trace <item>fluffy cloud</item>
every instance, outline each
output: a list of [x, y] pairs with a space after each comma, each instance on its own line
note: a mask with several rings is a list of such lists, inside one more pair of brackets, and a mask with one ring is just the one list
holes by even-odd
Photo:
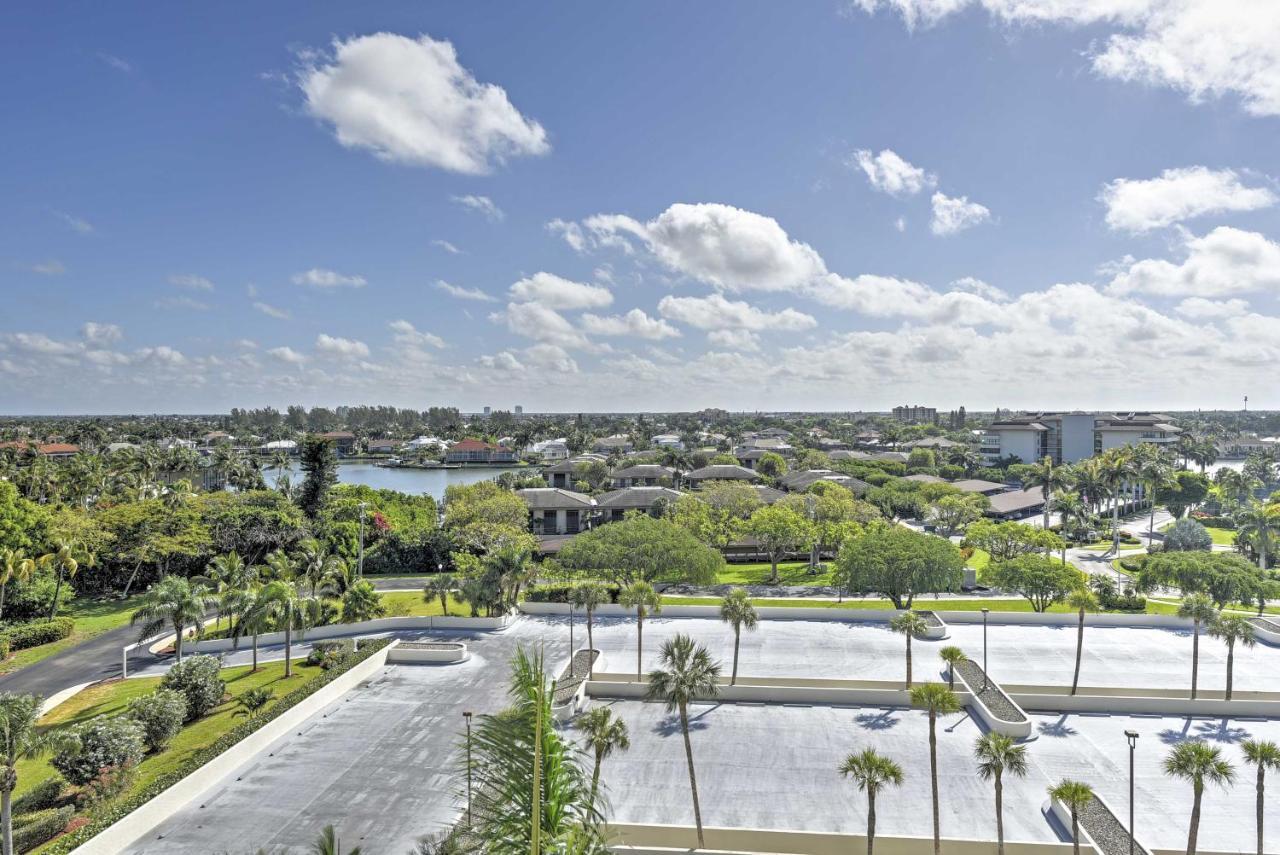
[[287, 310], [276, 307], [261, 301], [256, 301], [252, 304], [254, 309], [263, 314], [276, 319], [283, 320], [289, 320], [291, 316]]
[[280, 347], [272, 348], [267, 351], [268, 355], [283, 363], [294, 366], [299, 366], [305, 363], [306, 359], [302, 354], [285, 345]]
[[48, 276], [55, 276], [60, 275], [66, 272], [65, 266], [58, 259], [50, 259], [49, 261], [38, 263], [31, 266], [31, 271], [38, 274]]
[[531, 339], [577, 349], [590, 349], [592, 346], [589, 340], [564, 317], [548, 306], [536, 302], [508, 303], [506, 312], [491, 314], [491, 320], [505, 323], [508, 330], [517, 335]]
[[963, 277], [952, 282], [951, 287], [975, 294], [988, 300], [999, 302], [1007, 300], [1009, 296], [1007, 292], [980, 279], [973, 277]]
[[1174, 309], [1178, 314], [1195, 319], [1217, 319], [1234, 317], [1246, 314], [1248, 307], [1247, 301], [1236, 298], [1218, 301], [1197, 297], [1183, 299]]
[[734, 329], [757, 331], [769, 330], [778, 331], [802, 331], [818, 326], [815, 318], [792, 308], [770, 313], [742, 301], [731, 301], [718, 294], [713, 294], [706, 297], [682, 297], [666, 296], [658, 303], [658, 311], [662, 316], [703, 330]]
[[315, 341], [315, 347], [318, 352], [331, 356], [345, 359], [358, 358], [367, 358], [370, 354], [370, 349], [365, 343], [357, 340], [331, 336], [321, 333]]
[[439, 349], [446, 347], [444, 340], [433, 333], [419, 331], [407, 320], [400, 319], [392, 322], [387, 326], [394, 334], [394, 339], [397, 343], [416, 347], [429, 346]]
[[496, 298], [478, 289], [468, 288], [451, 284], [443, 280], [439, 280], [435, 284], [436, 288], [458, 299], [483, 302], [497, 302]]
[[467, 194], [451, 196], [452, 201], [467, 210], [480, 214], [491, 222], [500, 222], [505, 218], [505, 214], [490, 197], [482, 195]]
[[653, 340], [658, 340], [681, 336], [680, 332], [662, 319], [650, 317], [638, 307], [624, 314], [604, 317], [592, 314], [583, 314], [581, 318], [581, 328], [590, 334], [609, 336], [629, 336]]
[[462, 252], [457, 246], [447, 240], [439, 239], [433, 239], [431, 244], [440, 248], [450, 254], [461, 254]]
[[754, 352], [760, 351], [760, 337], [754, 332], [747, 330], [718, 329], [710, 331], [707, 336], [708, 342], [715, 346], [731, 350]]
[[320, 268], [314, 268], [293, 275], [291, 281], [295, 284], [309, 286], [325, 289], [329, 289], [346, 287], [357, 288], [365, 287], [368, 283], [364, 276], [356, 275], [345, 275], [331, 270]]
[[1190, 296], [1210, 297], [1280, 288], [1280, 245], [1259, 234], [1228, 227], [1218, 227], [1203, 237], [1185, 236], [1186, 257], [1181, 263], [1161, 259], [1145, 259], [1134, 263], [1112, 279], [1109, 290], [1114, 294], [1145, 293], [1166, 296]]
[[172, 285], [179, 287], [193, 290], [210, 291], [214, 290], [214, 283], [207, 278], [196, 274], [187, 273], [170, 275], [167, 280]]
[[493, 355], [483, 355], [479, 359], [480, 364], [486, 367], [502, 371], [523, 371], [525, 367], [511, 351], [503, 351]]
[[117, 343], [123, 339], [123, 331], [118, 325], [101, 323], [91, 321], [83, 324], [80, 331], [83, 339], [91, 345], [107, 345]]
[[949, 197], [940, 192], [935, 192], [931, 198], [931, 203], [933, 216], [930, 225], [931, 230], [934, 234], [944, 236], [954, 234], [990, 220], [990, 210], [977, 202], [970, 202], [966, 196]]
[[59, 219], [66, 225], [74, 231], [80, 234], [84, 235], [93, 234], [96, 230], [93, 224], [82, 218], [62, 211], [54, 210], [51, 213]]
[[587, 241], [582, 229], [578, 223], [557, 218], [547, 222], [546, 227], [549, 232], [560, 235], [571, 248], [578, 252], [582, 252], [586, 249]]
[[1203, 166], [1165, 170], [1159, 177], [1145, 180], [1117, 179], [1105, 185], [1098, 198], [1107, 207], [1106, 222], [1113, 229], [1139, 233], [1167, 226], [1204, 214], [1254, 210], [1271, 206], [1277, 202], [1277, 195], [1267, 188], [1245, 186], [1236, 172], [1230, 169], [1212, 170]]
[[579, 369], [577, 364], [562, 347], [552, 344], [544, 343], [531, 346], [523, 351], [526, 363], [531, 367], [566, 374], [573, 374], [578, 373]]
[[337, 139], [342, 146], [368, 149], [383, 160], [438, 168], [468, 174], [484, 174], [511, 157], [546, 154], [550, 148], [544, 128], [515, 109], [502, 86], [478, 82], [459, 62], [453, 44], [423, 35], [416, 39], [385, 32], [333, 41], [330, 54], [305, 53], [296, 79], [309, 113], [332, 126]]
[[855, 166], [863, 171], [872, 187], [879, 191], [898, 197], [914, 195], [937, 184], [936, 176], [928, 173], [923, 169], [914, 166], [890, 149], [885, 149], [876, 154], [868, 150], [856, 150], [847, 161], [850, 166]]
[[565, 310], [599, 308], [605, 307], [613, 303], [613, 295], [607, 288], [573, 281], [545, 272], [539, 272], [530, 277], [519, 280], [509, 288], [512, 299], [523, 301], [535, 301], [553, 309]]

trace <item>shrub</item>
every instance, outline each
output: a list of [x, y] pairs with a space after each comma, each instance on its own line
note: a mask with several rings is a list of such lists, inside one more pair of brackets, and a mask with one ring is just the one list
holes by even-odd
[[0, 635], [0, 660], [7, 659], [11, 651], [11, 643], [9, 638], [4, 635]]
[[149, 749], [154, 752], [163, 751], [180, 730], [187, 718], [188, 702], [185, 695], [175, 690], [161, 688], [149, 695], [134, 699], [129, 705], [129, 713], [143, 728], [144, 738]]
[[[57, 584], [55, 570], [42, 566], [33, 575], [29, 583], [10, 583], [6, 592], [4, 614], [7, 619], [18, 622], [45, 619], [49, 614]], [[59, 595], [59, 608], [75, 596], [75, 592], [65, 578]]]
[[273, 692], [270, 688], [263, 686], [246, 691], [238, 699], [240, 705], [247, 716], [254, 717], [273, 697]]
[[65, 785], [64, 779], [59, 776], [55, 775], [43, 780], [25, 793], [13, 800], [11, 807], [12, 816], [17, 816], [50, 808], [56, 805]]
[[1202, 524], [1194, 520], [1185, 518], [1178, 520], [1166, 531], [1163, 546], [1166, 551], [1209, 551], [1212, 547], [1212, 537]]
[[350, 623], [370, 620], [383, 616], [386, 611], [378, 594], [371, 583], [366, 580], [359, 580], [349, 587], [343, 596], [342, 603], [342, 621]]
[[58, 617], [51, 620], [45, 620], [9, 626], [3, 634], [13, 652], [68, 638], [74, 630], [74, 619], [67, 617]]
[[324, 670], [328, 670], [343, 661], [354, 652], [354, 643], [349, 639], [342, 639], [338, 640], [323, 640], [314, 642], [306, 660], [308, 665], [320, 665]]
[[98, 777], [105, 768], [136, 764], [143, 757], [145, 742], [142, 726], [128, 716], [92, 720], [74, 729], [68, 737], [68, 743], [53, 756], [51, 763], [71, 784], [84, 785]]
[[27, 852], [52, 839], [66, 828], [76, 809], [71, 804], [58, 808], [52, 808], [14, 818], [13, 845], [15, 852]]
[[[579, 584], [545, 584], [535, 586], [526, 591], [525, 599], [531, 602], [567, 603], [573, 591]], [[622, 587], [615, 583], [604, 583], [610, 603], [616, 603]]]
[[187, 720], [191, 721], [206, 715], [220, 703], [225, 691], [225, 684], [219, 677], [219, 662], [209, 655], [196, 655], [188, 657], [174, 666], [166, 673], [161, 682], [161, 688], [174, 690], [185, 696], [187, 703]]
[[98, 774], [84, 785], [77, 797], [77, 804], [80, 809], [91, 814], [96, 814], [107, 804], [126, 790], [132, 783], [136, 776], [136, 764], [130, 760], [120, 765], [105, 767], [99, 770]]
[[1193, 511], [1190, 517], [1207, 527], [1220, 528], [1232, 530], [1236, 529], [1236, 523], [1231, 517], [1211, 515]]

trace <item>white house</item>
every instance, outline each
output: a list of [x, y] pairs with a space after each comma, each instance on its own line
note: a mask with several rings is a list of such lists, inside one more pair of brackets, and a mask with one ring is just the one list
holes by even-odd
[[651, 437], [651, 443], [656, 448], [669, 448], [681, 451], [686, 447], [678, 434], [662, 434]]
[[566, 438], [559, 438], [538, 441], [531, 444], [525, 449], [526, 453], [539, 455], [543, 461], [549, 463], [567, 460], [570, 454]]

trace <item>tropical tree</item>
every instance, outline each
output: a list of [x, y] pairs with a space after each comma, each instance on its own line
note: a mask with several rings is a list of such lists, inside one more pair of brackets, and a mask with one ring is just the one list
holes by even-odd
[[[583, 608], [586, 616], [588, 637], [588, 648], [594, 652], [593, 629], [593, 622], [595, 610], [600, 606], [610, 603], [610, 595], [608, 590], [603, 584], [596, 582], [586, 582], [574, 587], [570, 597], [572, 606]], [[592, 663], [588, 673], [589, 677], [593, 675], [595, 657], [592, 655]]]
[[4, 549], [0, 554], [0, 617], [2, 617], [7, 586], [10, 582], [15, 580], [23, 584], [28, 583], [36, 569], [37, 565], [36, 559], [30, 558], [20, 549]]
[[948, 688], [954, 690], [955, 686], [955, 674], [957, 666], [969, 659], [960, 647], [952, 645], [946, 645], [939, 652], [940, 657], [948, 666], [948, 673], [949, 683]]
[[1081, 667], [1086, 613], [1097, 611], [1100, 606], [1097, 596], [1087, 587], [1079, 586], [1068, 594], [1066, 602], [1069, 607], [1077, 611], [1078, 619], [1077, 640], [1075, 662], [1072, 685], [1070, 694], [1074, 695], [1077, 691]]
[[1198, 738], [1177, 743], [1164, 760], [1164, 770], [1167, 775], [1191, 782], [1193, 790], [1193, 803], [1186, 851], [1188, 855], [1196, 855], [1203, 792], [1206, 784], [1214, 784], [1226, 788], [1234, 783], [1235, 771], [1232, 765], [1222, 757], [1220, 749]]
[[43, 698], [37, 695], [2, 693], [0, 697], [0, 761], [4, 767], [0, 779], [0, 829], [2, 833], [3, 855], [13, 855], [11, 797], [18, 783], [18, 764], [22, 761], [34, 759], [58, 746], [59, 742], [55, 733], [38, 731], [36, 724], [40, 717]]
[[658, 668], [649, 673], [648, 699], [665, 701], [668, 712], [678, 712], [684, 741], [699, 848], [706, 849], [705, 845], [688, 720], [688, 703], [700, 697], [713, 697], [717, 695], [721, 668], [704, 646], [696, 644], [688, 635], [679, 634], [662, 644]]
[[1079, 855], [1080, 851], [1079, 822], [1079, 815], [1090, 803], [1094, 796], [1092, 788], [1086, 783], [1063, 779], [1060, 783], [1048, 789], [1049, 796], [1063, 805], [1068, 809], [1071, 818], [1073, 850], [1074, 855]]
[[1003, 776], [1007, 774], [1017, 778], [1025, 777], [1028, 771], [1027, 750], [1025, 746], [1016, 744], [1011, 737], [994, 732], [989, 732], [976, 739], [974, 754], [978, 761], [979, 776], [984, 780], [992, 780], [994, 784], [998, 855], [1004, 855], [1003, 794]]
[[247, 565], [237, 552], [233, 551], [225, 555], [217, 556], [209, 562], [206, 575], [212, 582], [219, 599], [219, 616], [227, 616], [230, 624], [229, 631], [234, 640], [238, 645], [239, 635], [236, 625], [237, 619], [243, 612], [252, 594], [251, 588], [257, 577], [257, 568]]
[[915, 687], [910, 690], [911, 705], [924, 709], [928, 713], [932, 809], [932, 822], [934, 855], [941, 855], [940, 817], [937, 756], [936, 724], [939, 717], [954, 714], [960, 711], [961, 705], [957, 696], [949, 689], [941, 683], [930, 682]]
[[924, 618], [912, 611], [907, 611], [891, 619], [890, 626], [892, 630], [905, 636], [906, 644], [905, 652], [906, 672], [906, 686], [908, 690], [912, 687], [912, 641], [914, 637], [923, 635], [927, 629], [928, 625]]
[[1198, 658], [1200, 633], [1202, 624], [1210, 624], [1216, 619], [1218, 612], [1209, 596], [1201, 593], [1195, 593], [1185, 597], [1178, 608], [1178, 617], [1193, 620], [1193, 660], [1191, 690], [1191, 700], [1195, 699], [1197, 695], [1198, 675]]
[[437, 573], [426, 580], [424, 587], [424, 601], [429, 602], [436, 599], [440, 602], [443, 616], [449, 616], [448, 603], [449, 597], [457, 588], [457, 583], [454, 576], [448, 573]]
[[837, 560], [836, 581], [844, 589], [852, 591], [870, 591], [888, 598], [896, 609], [910, 609], [916, 594], [958, 590], [963, 581], [964, 558], [957, 547], [947, 540], [894, 525], [875, 527], [845, 543]]
[[316, 597], [320, 590], [341, 587], [340, 581], [346, 568], [344, 560], [337, 555], [332, 553], [316, 539], [310, 538], [298, 544], [294, 558], [297, 577], [308, 586], [310, 596]]
[[815, 533], [813, 524], [801, 511], [789, 504], [779, 502], [772, 505], [766, 505], [756, 510], [747, 522], [746, 531], [757, 540], [770, 562], [771, 568], [768, 584], [778, 584], [778, 563], [787, 555], [812, 542]]
[[266, 584], [259, 592], [254, 604], [255, 618], [271, 625], [284, 628], [285, 636], [285, 678], [292, 676], [292, 630], [296, 627], [305, 630], [309, 617], [313, 615], [318, 601], [300, 591], [298, 586], [292, 582], [277, 579]]
[[57, 574], [57, 581], [54, 596], [50, 606], [49, 620], [54, 619], [64, 578], [74, 579], [82, 563], [90, 567], [95, 562], [92, 554], [85, 553], [79, 545], [73, 541], [59, 541], [54, 544], [54, 551], [41, 557], [38, 561], [46, 566], [53, 566]]
[[1111, 553], [1118, 554], [1120, 533], [1119, 518], [1119, 510], [1123, 493], [1135, 476], [1135, 467], [1132, 457], [1125, 448], [1116, 448], [1104, 453], [1100, 459], [1099, 468], [1111, 502], [1112, 520], [1111, 528], [1113, 541]]
[[[323, 829], [321, 834], [312, 845], [311, 852], [315, 855], [344, 855], [337, 833], [333, 825], [326, 825]], [[346, 855], [361, 855], [361, 847], [356, 847], [347, 851]]]
[[1231, 701], [1233, 691], [1233, 676], [1234, 652], [1237, 644], [1245, 648], [1253, 647], [1256, 643], [1254, 627], [1250, 619], [1244, 615], [1232, 614], [1219, 614], [1209, 625], [1208, 634], [1226, 644], [1227, 654], [1225, 700]]
[[615, 715], [610, 707], [599, 706], [593, 708], [578, 718], [576, 725], [583, 734], [588, 747], [594, 758], [590, 794], [592, 805], [596, 802], [600, 772], [603, 760], [608, 758], [615, 750], [625, 751], [630, 748], [629, 734], [625, 721]]
[[1150, 507], [1148, 542], [1151, 542], [1154, 536], [1154, 519], [1157, 492], [1175, 483], [1173, 468], [1160, 450], [1153, 446], [1141, 445], [1142, 450], [1136, 462], [1136, 474], [1148, 495]]
[[1055, 464], [1051, 457], [1046, 456], [1040, 463], [1031, 464], [1021, 480], [1025, 488], [1041, 487], [1045, 501], [1043, 516], [1043, 528], [1048, 531], [1050, 524], [1050, 504], [1055, 494], [1066, 491], [1073, 483], [1073, 477], [1070, 467]]
[[1265, 506], [1255, 503], [1237, 513], [1235, 518], [1238, 535], [1242, 535], [1248, 539], [1257, 555], [1259, 569], [1266, 570], [1272, 542], [1280, 536], [1280, 503], [1273, 503]]
[[893, 760], [878, 753], [872, 748], [867, 748], [860, 752], [848, 754], [838, 769], [844, 777], [853, 779], [860, 790], [867, 794], [867, 854], [873, 855], [876, 821], [875, 800], [881, 789], [891, 786], [901, 786], [905, 777], [901, 766]]
[[736, 586], [723, 598], [720, 608], [721, 621], [729, 624], [733, 627], [734, 639], [733, 663], [730, 685], [735, 685], [738, 669], [740, 638], [742, 629], [754, 630], [757, 626], [758, 616], [746, 590]]
[[1247, 763], [1257, 767], [1256, 792], [1256, 821], [1257, 855], [1264, 855], [1264, 815], [1265, 777], [1267, 770], [1280, 770], [1280, 746], [1275, 742], [1251, 739], [1243, 742], [1241, 746]]
[[661, 610], [661, 599], [650, 584], [646, 582], [636, 582], [621, 591], [618, 598], [618, 603], [625, 608], [635, 608], [637, 620], [637, 681], [641, 680], [642, 670], [642, 648], [643, 624], [646, 616], [651, 613], [658, 614]]
[[173, 627], [175, 634], [175, 652], [177, 661], [182, 662], [184, 636], [187, 626], [193, 626], [195, 638], [202, 637], [204, 629], [204, 615], [208, 610], [217, 606], [218, 600], [207, 586], [199, 582], [193, 583], [184, 577], [168, 576], [153, 585], [142, 597], [131, 618], [131, 624], [142, 624], [139, 637], [141, 641], [154, 635], [167, 623]]

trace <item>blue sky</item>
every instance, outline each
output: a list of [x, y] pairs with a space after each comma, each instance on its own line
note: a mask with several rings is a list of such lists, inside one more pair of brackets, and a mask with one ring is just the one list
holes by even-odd
[[812, 2], [467, 4], [419, 1], [360, 4], [30, 4], [9, 14], [0, 77], [7, 117], [0, 171], [0, 276], [8, 309], [0, 318], [0, 412], [218, 411], [234, 406], [363, 403], [581, 409], [876, 409], [913, 401], [944, 407], [1157, 407], [1280, 406], [1280, 7], [1243, 0], [875, 0]]

